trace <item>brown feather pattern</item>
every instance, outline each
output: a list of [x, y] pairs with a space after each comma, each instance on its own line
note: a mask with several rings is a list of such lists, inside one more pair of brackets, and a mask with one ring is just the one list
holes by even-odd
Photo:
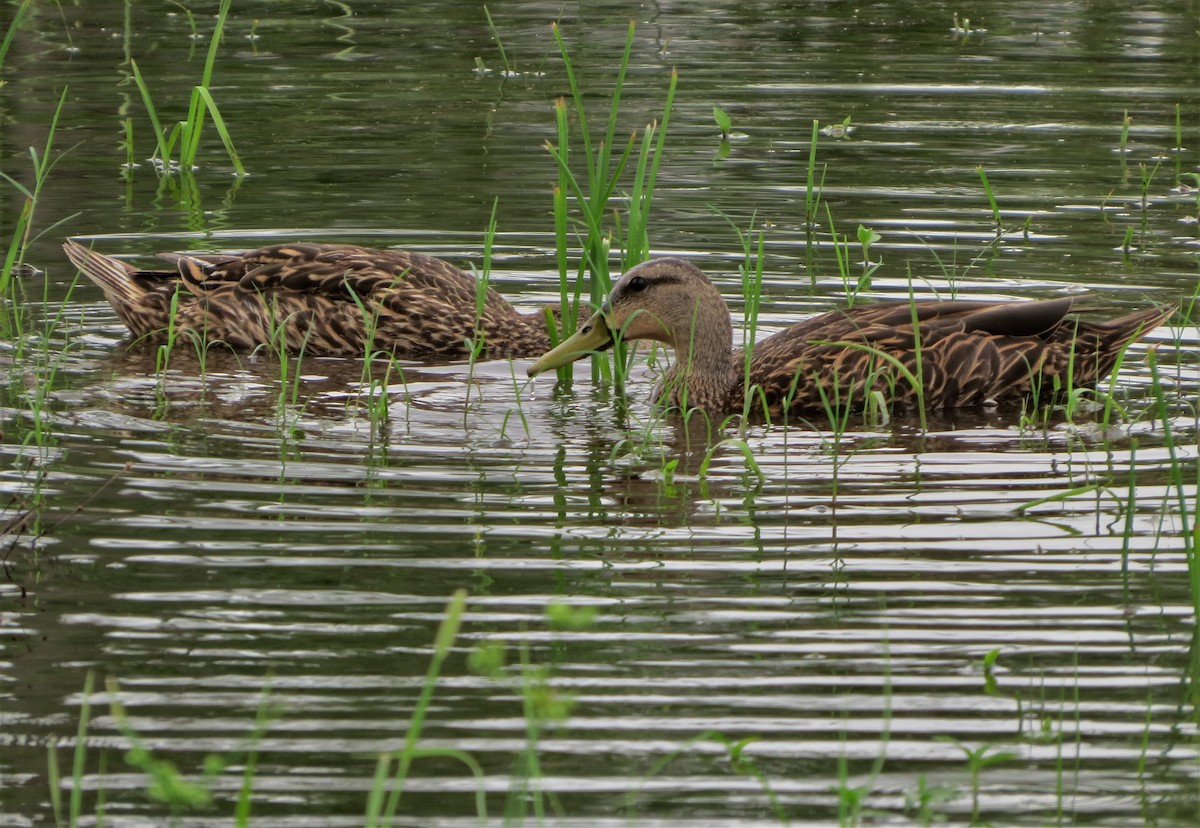
[[[981, 303], [970, 301], [881, 302], [824, 313], [798, 323], [754, 345], [749, 373], [755, 409], [799, 414], [863, 405], [866, 395], [879, 391], [892, 405], [915, 403], [919, 385], [926, 407], [936, 409], [1024, 399], [1038, 392], [1046, 403], [1059, 388], [1092, 386], [1110, 373], [1123, 348], [1167, 320], [1174, 308], [1151, 308], [1106, 321], [1079, 318], [1074, 297], [1049, 300]], [[732, 351], [732, 329], [724, 299], [704, 274], [683, 259], [660, 259], [631, 268], [615, 285], [602, 311], [610, 329], [624, 329], [626, 338], [659, 340], [671, 346], [677, 355], [657, 392], [673, 405], [717, 411], [742, 411], [745, 398], [744, 353]]]
[[[175, 270], [140, 270], [70, 239], [63, 247], [72, 263], [102, 288], [110, 304], [135, 337], [158, 343], [166, 339], [173, 294], [180, 292], [175, 329], [240, 350], [284, 342], [288, 352], [321, 355], [361, 356], [371, 349], [409, 357], [461, 357], [468, 354], [466, 340], [476, 337], [476, 281], [471, 275], [438, 258], [399, 249], [382, 250], [350, 245], [297, 243], [268, 246], [242, 254], [211, 256], [163, 254]], [[537, 355], [550, 346], [542, 310], [524, 316], [494, 290], [487, 289], [479, 321], [488, 357]]]

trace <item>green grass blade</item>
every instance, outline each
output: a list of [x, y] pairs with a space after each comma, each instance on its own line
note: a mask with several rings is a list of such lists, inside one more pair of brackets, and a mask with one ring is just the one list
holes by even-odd
[[222, 0], [218, 11], [215, 28], [209, 46], [200, 86], [206, 88], [210, 87], [218, 49], [223, 36], [223, 30], [233, 0]]
[[61, 774], [57, 758], [56, 745], [52, 743], [48, 745], [47, 764], [47, 779], [52, 809], [56, 826], [63, 826], [61, 785], [62, 783]]
[[[572, 192], [581, 205], [587, 203], [587, 197], [579, 182], [567, 165], [565, 156], [552, 144], [548, 142], [544, 145], [560, 168], [560, 172]], [[599, 217], [589, 210], [584, 209], [582, 213], [589, 236], [598, 239], [603, 237], [603, 232], [599, 222]]]
[[33, 0], [24, 0], [17, 7], [13, 17], [6, 31], [3, 39], [0, 43], [0, 66], [2, 66], [7, 53], [15, 36], [23, 21], [26, 14], [33, 4]]
[[[661, 121], [658, 131], [657, 141], [646, 184], [642, 214], [644, 223], [648, 221], [660, 165], [664, 152], [666, 135], [668, 128], [678, 81], [678, 74], [676, 70], [672, 69], [668, 90]], [[648, 226], [642, 228], [648, 235]], [[647, 246], [647, 257], [650, 252]]]
[[190, 171], [196, 167], [196, 160], [199, 150], [199, 143], [206, 112], [206, 106], [202, 92], [204, 87], [198, 86], [193, 88], [189, 103], [188, 117], [182, 124], [182, 139], [180, 147], [180, 160], [181, 170]]
[[604, 181], [608, 176], [608, 169], [617, 128], [621, 96], [634, 42], [635, 23], [631, 20], [628, 27], [626, 41], [622, 58], [619, 64], [618, 75], [611, 100], [610, 111], [606, 132], [605, 142], [601, 147], [596, 160], [596, 181]]
[[980, 178], [989, 204], [996, 227], [997, 236], [1003, 232], [1002, 220], [999, 206], [983, 166], [979, 165], [977, 169]]
[[138, 88], [155, 133], [159, 156], [165, 166], [169, 161], [170, 156], [161, 122], [147, 86], [141, 74], [136, 61], [131, 59], [130, 62], [135, 83]]
[[422, 689], [414, 708], [403, 748], [399, 753], [399, 762], [393, 781], [393, 787], [383, 815], [382, 825], [390, 827], [398, 809], [408, 772], [413, 760], [417, 754], [417, 745], [426, 714], [430, 705], [442, 665], [448, 655], [460, 627], [465, 610], [467, 595], [465, 589], [458, 589], [453, 595], [446, 609], [446, 613], [435, 637], [434, 650]]
[[82, 815], [83, 779], [86, 754], [87, 734], [90, 717], [90, 702], [94, 684], [94, 673], [89, 671], [86, 676], [82, 696], [80, 714], [76, 737], [76, 741], [72, 771], [72, 787], [69, 808], [69, 825], [73, 828], [79, 824]]
[[585, 209], [590, 209], [599, 217], [607, 211], [608, 204], [616, 190], [620, 177], [627, 166], [636, 144], [636, 132], [630, 134], [630, 136], [620, 157], [612, 171], [611, 175], [605, 182], [603, 189], [597, 194], [594, 187], [588, 191], [594, 194], [585, 205]]
[[175, 124], [165, 141], [165, 155], [160, 154], [160, 158], [163, 163], [163, 172], [168, 171], [171, 157], [175, 150], [176, 143], [180, 143], [184, 140], [185, 126], [184, 122], [180, 122]]
[[[12, 279], [13, 269], [23, 261], [25, 252], [29, 245], [33, 219], [41, 191], [47, 176], [54, 163], [50, 160], [53, 153], [53, 143], [59, 121], [66, 103], [68, 88], [64, 87], [59, 99], [47, 133], [46, 142], [40, 155], [34, 147], [30, 147], [35, 181], [32, 191], [5, 175], [5, 179], [14, 185], [25, 197], [13, 229], [9, 245], [0, 268], [0, 295], [6, 296]], [[0, 331], [11, 335], [9, 323], [11, 319], [8, 308], [0, 306]]]
[[501, 40], [497, 29], [490, 14], [488, 7], [484, 5], [483, 10], [489, 29], [496, 44], [501, 60], [506, 72], [512, 73], [513, 69], [508, 60]]
[[236, 173], [239, 177], [243, 177], [247, 174], [241, 162], [223, 118], [220, 114], [219, 110], [208, 89], [201, 87], [196, 90], [204, 100], [210, 113], [215, 127], [235, 168]]
[[18, 181], [2, 171], [0, 171], [0, 177], [20, 192], [26, 199], [34, 199], [34, 193]]
[[652, 124], [645, 128], [642, 143], [634, 176], [634, 182], [628, 206], [628, 234], [625, 245], [625, 256], [623, 267], [627, 269], [647, 258], [649, 245], [644, 214], [644, 190], [650, 151], [656, 127]]
[[554, 23], [551, 28], [563, 60], [573, 103], [579, 123], [584, 154], [586, 158], [590, 159], [592, 154], [590, 132], [588, 128], [585, 108], [571, 61], [558, 24]]
[[806, 223], [811, 227], [815, 225], [820, 194], [815, 187], [815, 177], [817, 150], [819, 135], [819, 121], [814, 119], [812, 123], [812, 127], [806, 177], [805, 214]]

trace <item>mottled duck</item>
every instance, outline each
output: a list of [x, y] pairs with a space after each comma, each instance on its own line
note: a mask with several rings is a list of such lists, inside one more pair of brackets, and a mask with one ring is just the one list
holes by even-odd
[[652, 340], [667, 344], [676, 354], [655, 392], [656, 399], [683, 410], [697, 408], [716, 414], [743, 411], [748, 387], [754, 412], [806, 414], [862, 405], [867, 397], [902, 406], [916, 402], [918, 386], [926, 408], [939, 409], [1020, 400], [1042, 392], [1044, 402], [1066, 387], [1092, 386], [1111, 371], [1123, 349], [1169, 318], [1174, 308], [1140, 310], [1108, 321], [1085, 320], [1070, 312], [1084, 310], [1076, 297], [1014, 302], [940, 301], [880, 302], [827, 312], [800, 322], [753, 345], [747, 383], [743, 351], [734, 352], [731, 316], [719, 291], [697, 267], [677, 258], [648, 261], [625, 272], [601, 307], [578, 331], [529, 367], [529, 376], [562, 366], [611, 344], [615, 334], [626, 340]]
[[[535, 356], [551, 347], [543, 309], [523, 315], [494, 290], [487, 289], [481, 311], [477, 313], [477, 282], [470, 274], [435, 257], [397, 249], [382, 250], [344, 244], [279, 244], [239, 254], [214, 255], [161, 254], [174, 268], [145, 271], [69, 239], [63, 247], [72, 263], [102, 289], [111, 306], [136, 339], [164, 342], [170, 330], [241, 350], [283, 344], [288, 352], [315, 355], [360, 356], [376, 350], [416, 358], [454, 358], [468, 355], [467, 341], [482, 331], [488, 358]], [[175, 320], [171, 320], [173, 299], [177, 294]]]

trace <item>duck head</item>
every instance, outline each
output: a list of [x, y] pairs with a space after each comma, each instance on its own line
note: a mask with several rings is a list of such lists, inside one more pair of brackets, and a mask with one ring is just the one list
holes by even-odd
[[719, 292], [703, 272], [689, 262], [675, 258], [662, 258], [639, 264], [622, 275], [600, 308], [576, 333], [542, 356], [528, 370], [529, 376], [561, 367], [590, 354], [609, 348], [616, 338], [662, 342], [674, 350], [678, 360], [694, 363], [698, 357], [707, 358], [711, 353], [728, 364], [732, 348], [732, 330], [728, 309]]

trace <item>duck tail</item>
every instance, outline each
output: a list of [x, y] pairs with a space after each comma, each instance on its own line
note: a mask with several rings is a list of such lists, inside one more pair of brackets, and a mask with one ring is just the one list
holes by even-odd
[[162, 326], [149, 311], [161, 304], [161, 298], [145, 279], [139, 278], [139, 270], [115, 258], [101, 254], [71, 238], [64, 243], [64, 251], [73, 265], [99, 287], [118, 316], [136, 337], [145, 335]]
[[1094, 382], [1108, 375], [1121, 357], [1125, 348], [1142, 339], [1172, 316], [1178, 308], [1172, 305], [1145, 309], [1103, 322], [1079, 322], [1077, 341], [1080, 356], [1095, 366], [1095, 374], [1088, 380]]
[[136, 269], [114, 258], [99, 253], [70, 238], [63, 245], [67, 257], [76, 268], [102, 289], [109, 302], [117, 309], [122, 305], [134, 304], [149, 292], [134, 278]]

